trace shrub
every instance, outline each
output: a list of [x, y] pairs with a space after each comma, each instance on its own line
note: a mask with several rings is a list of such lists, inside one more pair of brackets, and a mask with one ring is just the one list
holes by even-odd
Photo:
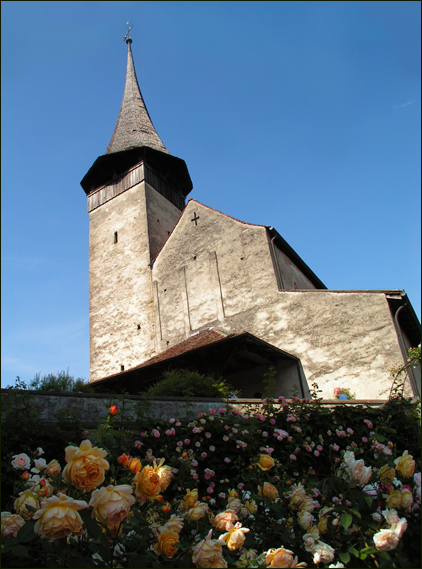
[[206, 397], [227, 397], [232, 393], [237, 393], [232, 387], [223, 380], [218, 382], [212, 377], [203, 375], [196, 371], [186, 370], [183, 369], [179, 370], [174, 369], [163, 373], [163, 379], [157, 382], [147, 390], [146, 394], [150, 397], [159, 396], [167, 396]]

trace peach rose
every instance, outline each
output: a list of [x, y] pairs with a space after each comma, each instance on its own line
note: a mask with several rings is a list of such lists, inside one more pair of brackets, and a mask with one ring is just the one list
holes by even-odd
[[390, 529], [382, 529], [372, 537], [376, 548], [377, 549], [383, 551], [390, 551], [396, 548], [399, 542], [399, 536], [394, 530]]
[[193, 507], [189, 509], [187, 513], [187, 517], [194, 520], [198, 520], [205, 516], [205, 515], [209, 508], [207, 504], [202, 502], [197, 502]]
[[34, 519], [38, 520], [34, 527], [34, 532], [39, 534], [41, 537], [49, 539], [59, 539], [67, 536], [72, 533], [78, 535], [82, 533], [82, 519], [77, 511], [89, 507], [85, 501], [75, 500], [59, 492], [57, 495], [42, 501], [41, 508], [34, 515]]
[[258, 491], [261, 496], [263, 495], [273, 500], [278, 497], [278, 490], [271, 484], [265, 481], [262, 489], [261, 486], [258, 486]]
[[61, 471], [61, 469], [60, 465], [56, 459], [52, 459], [47, 465], [46, 470], [46, 475], [49, 476], [54, 477], [58, 475]]
[[378, 474], [380, 481], [382, 485], [391, 485], [395, 477], [395, 469], [388, 464], [385, 464], [380, 470]]
[[400, 490], [395, 490], [391, 489], [389, 493], [386, 497], [386, 505], [388, 509], [396, 509], [400, 507], [402, 499], [402, 496]]
[[26, 520], [32, 519], [34, 513], [26, 508], [27, 505], [37, 510], [39, 507], [39, 499], [38, 495], [31, 490], [27, 490], [19, 493], [19, 497], [15, 500], [14, 504], [14, 508], [16, 512], [20, 515]]
[[272, 569], [279, 568], [283, 568], [300, 567], [304, 564], [297, 564], [298, 558], [293, 556], [293, 552], [282, 547], [277, 549], [270, 549], [266, 554], [266, 561], [267, 567], [270, 567]]
[[152, 466], [146, 466], [139, 472], [137, 472], [133, 480], [133, 484], [135, 485], [135, 495], [143, 501], [147, 499], [151, 500], [158, 496], [160, 492], [160, 480], [159, 476]]
[[165, 491], [169, 485], [173, 476], [171, 467], [167, 465], [163, 465], [165, 459], [163, 457], [158, 464], [158, 466], [154, 460], [154, 470], [158, 475], [160, 479], [160, 493]]
[[186, 494], [184, 498], [184, 502], [186, 509], [188, 509], [192, 507], [198, 500], [198, 489], [190, 490], [188, 488]]
[[260, 456], [258, 464], [259, 468], [264, 471], [267, 471], [273, 467], [275, 463], [273, 459], [270, 455], [260, 455]]
[[230, 526], [226, 527], [228, 531], [219, 537], [219, 540], [226, 542], [228, 549], [232, 551], [238, 549], [243, 546], [245, 539], [245, 534], [251, 531], [247, 528], [243, 528], [241, 523], [239, 522], [234, 525], [230, 524]]
[[193, 550], [192, 560], [196, 567], [203, 568], [226, 568], [227, 564], [222, 555], [222, 542], [211, 539], [212, 533], [211, 529], [206, 538], [196, 545]]
[[229, 509], [225, 511], [216, 515], [212, 522], [215, 527], [220, 530], [225, 530], [227, 523], [232, 524], [236, 523], [238, 520], [238, 516], [234, 510]]
[[167, 556], [168, 558], [172, 558], [177, 551], [177, 544], [179, 540], [179, 534], [176, 532], [165, 530], [167, 531], [160, 531], [158, 538], [158, 543], [154, 545], [154, 551], [158, 556], [163, 555]]
[[108, 526], [116, 526], [129, 516], [130, 507], [135, 503], [135, 499], [132, 495], [132, 488], [128, 485], [120, 485], [116, 486], [110, 485], [96, 490], [92, 493], [89, 506], [93, 508], [92, 517], [95, 517], [102, 524]]
[[184, 523], [184, 522], [183, 518], [176, 516], [178, 515], [172, 514], [169, 520], [163, 526], [166, 530], [178, 533], [180, 533], [183, 527]]
[[319, 533], [322, 534], [326, 533], [327, 529], [328, 518], [327, 516], [323, 516], [319, 518], [319, 520], [317, 526]]
[[81, 441], [80, 448], [71, 446], [66, 447], [65, 452], [65, 459], [67, 463], [63, 471], [63, 481], [72, 483], [77, 488], [84, 492], [88, 492], [94, 489], [104, 482], [105, 476], [105, 470], [109, 470], [109, 463], [105, 459], [107, 452], [101, 448], [93, 447], [89, 440]]
[[4, 540], [10, 539], [16, 536], [21, 527], [25, 524], [25, 520], [21, 516], [17, 514], [13, 514], [6, 511], [1, 513], [1, 535]]
[[409, 478], [413, 476], [415, 468], [415, 461], [413, 460], [413, 456], [409, 454], [407, 450], [405, 450], [402, 456], [394, 460], [396, 468], [400, 475], [405, 478]]
[[31, 460], [28, 455], [24, 453], [21, 453], [17, 455], [13, 455], [11, 465], [12, 463], [13, 468], [21, 470], [25, 470], [30, 468]]

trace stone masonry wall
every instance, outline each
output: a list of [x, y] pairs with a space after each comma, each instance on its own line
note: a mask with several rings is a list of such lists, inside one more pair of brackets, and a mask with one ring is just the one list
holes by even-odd
[[382, 398], [388, 395], [391, 385], [390, 370], [403, 362], [387, 301], [383, 292], [328, 291], [324, 290], [278, 291], [265, 228], [240, 222], [191, 200], [153, 267], [153, 278], [155, 290], [157, 326], [160, 330], [161, 350], [182, 341], [192, 333], [211, 327], [216, 327], [228, 333], [247, 331], [300, 359], [309, 388], [316, 381], [325, 398], [331, 397], [335, 386], [350, 388], [357, 398]]

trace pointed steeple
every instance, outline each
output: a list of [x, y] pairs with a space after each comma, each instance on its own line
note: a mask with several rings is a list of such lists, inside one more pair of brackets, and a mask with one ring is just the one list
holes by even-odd
[[123, 98], [120, 110], [114, 131], [107, 149], [106, 154], [113, 153], [144, 146], [167, 153], [168, 152], [156, 131], [151, 120], [140, 90], [135, 70], [131, 48], [132, 39], [127, 35], [125, 39], [128, 46], [126, 78]]
[[[142, 165], [144, 172], [145, 179], [157, 191], [162, 194], [179, 208], [183, 209], [186, 197], [192, 189], [192, 182], [185, 162], [169, 153], [162, 142], [153, 125], [142, 96], [136, 76], [131, 49], [132, 40], [129, 35], [130, 26], [124, 39], [128, 45], [126, 80], [123, 98], [115, 129], [105, 154], [97, 158], [80, 183], [87, 196], [102, 186], [114, 183], [136, 165]], [[114, 191], [109, 195], [115, 196]]]

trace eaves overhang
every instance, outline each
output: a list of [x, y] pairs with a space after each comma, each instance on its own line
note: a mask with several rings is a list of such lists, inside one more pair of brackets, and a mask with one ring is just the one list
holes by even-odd
[[317, 289], [328, 289], [324, 284], [307, 265], [292, 248], [281, 236], [273, 227], [265, 226], [270, 236], [270, 239], [274, 239], [274, 242], [277, 246], [296, 266], [311, 282]]
[[[208, 374], [207, 365], [211, 364], [217, 372], [224, 366], [224, 373], [228, 374], [234, 371], [241, 371], [242, 367], [249, 370], [252, 366], [263, 364], [270, 365], [281, 359], [299, 361], [297, 357], [274, 346], [247, 332], [242, 332], [214, 340], [204, 345], [178, 353], [178, 345], [142, 364], [130, 369], [93, 382], [89, 385], [96, 391], [111, 392], [116, 393], [126, 391], [130, 393], [137, 393], [153, 382], [158, 380], [167, 369], [194, 369], [201, 373]], [[232, 354], [237, 354], [241, 356], [241, 364], [237, 358], [235, 363], [229, 364], [233, 369], [226, 367]], [[195, 334], [180, 344], [180, 346], [191, 340]], [[173, 355], [166, 356], [166, 352]], [[208, 332], [202, 332], [197, 335], [203, 334]]]
[[143, 146], [118, 152], [103, 155], [97, 158], [80, 183], [82, 187], [87, 195], [101, 186], [107, 185], [120, 177], [132, 167], [142, 161], [148, 165], [166, 182], [172, 186], [185, 198], [189, 194], [193, 187], [187, 166], [184, 160], [171, 155], [146, 146]]

